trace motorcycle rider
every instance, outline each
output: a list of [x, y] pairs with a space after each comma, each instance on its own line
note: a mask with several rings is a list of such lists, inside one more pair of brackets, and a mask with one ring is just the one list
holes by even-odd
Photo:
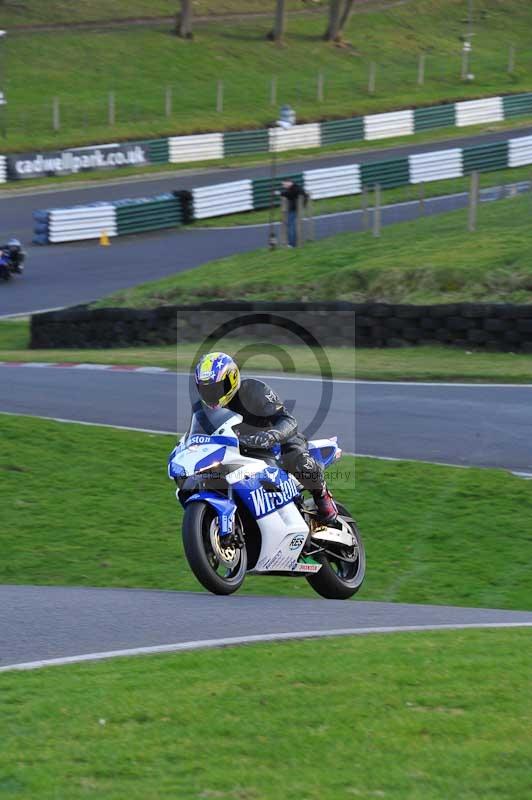
[[2, 259], [5, 259], [13, 272], [20, 273], [22, 272], [22, 267], [26, 255], [19, 240], [15, 238], [13, 238], [0, 248]]
[[[322, 467], [309, 453], [306, 439], [298, 432], [296, 419], [288, 413], [278, 395], [264, 382], [251, 378], [242, 379], [237, 364], [230, 355], [220, 352], [211, 352], [201, 358], [195, 369], [195, 382], [201, 402], [211, 409], [223, 407], [243, 416], [243, 421], [237, 428], [241, 450], [248, 452], [269, 450], [277, 444], [281, 445], [281, 454], [277, 461], [285, 470], [293, 474], [312, 495], [316, 504], [320, 520], [327, 524], [335, 521], [338, 510], [325, 482]], [[194, 406], [194, 411], [201, 407], [199, 403]]]

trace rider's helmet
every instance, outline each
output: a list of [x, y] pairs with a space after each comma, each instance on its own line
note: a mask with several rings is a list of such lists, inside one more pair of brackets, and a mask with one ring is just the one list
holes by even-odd
[[21, 258], [22, 254], [22, 246], [20, 241], [16, 238], [11, 238], [7, 243], [4, 248], [7, 252], [11, 258], [15, 259], [18, 263]]
[[204, 404], [214, 409], [227, 406], [236, 394], [240, 386], [240, 371], [232, 357], [222, 352], [213, 352], [203, 356], [198, 363], [195, 370], [195, 380], [199, 395]]

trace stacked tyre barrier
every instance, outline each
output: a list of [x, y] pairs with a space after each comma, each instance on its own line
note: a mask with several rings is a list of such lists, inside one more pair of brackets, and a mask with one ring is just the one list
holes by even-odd
[[96, 239], [103, 235], [110, 237], [117, 235], [117, 229], [115, 209], [113, 205], [108, 203], [96, 203], [91, 205], [45, 211], [34, 212], [34, 231], [35, 235], [33, 240], [35, 244], [47, 244], [85, 240]]
[[271, 326], [271, 316], [283, 316], [312, 333], [322, 346], [396, 347], [417, 345], [442, 344], [468, 349], [532, 353], [532, 305], [473, 303], [430, 305], [405, 305], [377, 303], [317, 302], [234, 302], [220, 301], [197, 305], [165, 306], [153, 309], [105, 308], [90, 310], [86, 306], [34, 315], [31, 319], [31, 348], [101, 348], [120, 345], [175, 344], [178, 327], [182, 339], [194, 342], [209, 336], [216, 326], [225, 325], [228, 336], [243, 336], [242, 327], [230, 329], [236, 317], [245, 314], [251, 319], [245, 337], [266, 339], [279, 344], [290, 344], [294, 334], [287, 328]]
[[7, 164], [6, 157], [4, 156], [0, 156], [0, 183], [4, 183], [7, 182]]
[[144, 166], [148, 164], [210, 162], [247, 154], [305, 150], [340, 143], [353, 143], [359, 141], [375, 141], [411, 135], [440, 128], [460, 128], [474, 125], [498, 122], [532, 114], [532, 92], [519, 94], [479, 99], [349, 118], [297, 125], [287, 130], [276, 127], [243, 131], [218, 132], [108, 145], [89, 146], [55, 153], [14, 155], [7, 156], [7, 178], [4, 157], [0, 155], [0, 183], [13, 179], [44, 177], [56, 174], [69, 174], [90, 169], [110, 169], [110, 159], [122, 166]]
[[42, 210], [34, 212], [34, 243], [44, 245], [65, 242], [98, 239], [104, 236], [113, 237], [179, 226], [183, 221], [182, 202], [172, 194], [164, 194], [157, 197], [118, 201], [111, 203], [100, 203], [63, 209]]
[[139, 200], [126, 200], [65, 209], [35, 212], [35, 242], [41, 244], [97, 238], [104, 230], [109, 237], [173, 227], [198, 220], [268, 208], [281, 202], [279, 194], [283, 181], [289, 179], [301, 186], [313, 200], [356, 194], [379, 185], [384, 189], [462, 177], [477, 171], [486, 172], [532, 164], [532, 135], [500, 142], [414, 154], [401, 158], [291, 173], [271, 178], [248, 179], [212, 185]]

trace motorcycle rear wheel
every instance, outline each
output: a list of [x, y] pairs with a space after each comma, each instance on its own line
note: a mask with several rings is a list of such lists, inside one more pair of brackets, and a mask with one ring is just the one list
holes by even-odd
[[200, 583], [213, 594], [228, 595], [239, 589], [245, 577], [247, 568], [247, 554], [245, 546], [239, 548], [226, 546], [224, 538], [219, 535], [218, 517], [212, 506], [202, 502], [193, 502], [185, 508], [182, 537], [186, 557], [192, 571]]
[[359, 590], [363, 582], [365, 574], [365, 552], [364, 545], [355, 521], [345, 507], [337, 503], [339, 515], [350, 528], [354, 536], [355, 542], [353, 550], [356, 557], [355, 561], [345, 561], [340, 558], [336, 558], [329, 552], [319, 553], [313, 556], [318, 561], [322, 563], [322, 567], [317, 573], [306, 576], [307, 581], [318, 594], [327, 599], [349, 599]]

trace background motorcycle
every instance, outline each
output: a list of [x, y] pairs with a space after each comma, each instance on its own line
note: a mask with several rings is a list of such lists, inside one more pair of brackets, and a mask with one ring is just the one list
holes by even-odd
[[[168, 475], [177, 485], [176, 497], [184, 508], [183, 539], [185, 554], [192, 571], [205, 588], [216, 594], [230, 594], [241, 586], [247, 573], [304, 577], [319, 594], [327, 598], [347, 599], [360, 589], [365, 575], [365, 555], [363, 543], [354, 520], [346, 508], [340, 505], [338, 521], [328, 526], [319, 520], [313, 498], [305, 499], [301, 483], [281, 468], [269, 450], [260, 459], [241, 454], [234, 427], [242, 422], [242, 417], [226, 409], [200, 411], [193, 415], [189, 431], [169, 456]], [[309, 442], [309, 452], [325, 467], [342, 456], [334, 438]]]
[[12, 239], [7, 244], [0, 247], [0, 279], [7, 281], [11, 279], [16, 274], [22, 274], [24, 270], [24, 265], [26, 254], [18, 240]]

